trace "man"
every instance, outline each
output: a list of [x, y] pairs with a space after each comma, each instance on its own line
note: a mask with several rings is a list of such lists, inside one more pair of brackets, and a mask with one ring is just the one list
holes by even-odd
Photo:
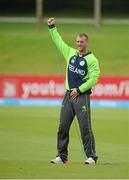
[[95, 142], [94, 137], [91, 126], [90, 104], [90, 100], [91, 88], [97, 83], [100, 72], [99, 68], [98, 61], [94, 55], [89, 51], [87, 49], [88, 40], [88, 36], [84, 33], [79, 33], [76, 38], [76, 43], [77, 49], [72, 48], [67, 45], [62, 39], [55, 26], [55, 18], [49, 18], [47, 22], [49, 27], [50, 32], [52, 39], [57, 47], [65, 58], [67, 64], [66, 73], [66, 93], [63, 100], [60, 115], [60, 121], [57, 138], [57, 147], [58, 153], [55, 159], [51, 160], [51, 163], [60, 164], [67, 163], [68, 159], [68, 152], [69, 134], [70, 126], [76, 114], [81, 132], [81, 136], [84, 148], [85, 153], [87, 157], [84, 164], [96, 164], [97, 158], [95, 148]]

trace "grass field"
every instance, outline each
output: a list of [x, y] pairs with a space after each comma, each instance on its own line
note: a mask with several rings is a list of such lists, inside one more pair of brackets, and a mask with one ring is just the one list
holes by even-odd
[[[43, 25], [41, 32], [36, 32], [36, 28], [34, 24], [11, 24], [1, 23], [0, 26], [0, 74], [33, 74], [37, 75], [48, 74], [64, 74], [65, 70], [65, 62], [60, 54], [56, 49], [52, 42], [49, 34], [48, 29], [46, 24]], [[59, 24], [61, 25], [57, 25], [58, 29], [62, 36], [65, 41], [71, 46], [75, 47], [75, 38], [78, 32], [87, 32], [90, 40], [89, 45], [89, 49], [96, 55], [99, 60], [101, 69], [101, 74], [106, 75], [125, 75], [129, 74], [129, 50], [128, 52], [129, 46], [129, 30], [128, 32], [129, 26], [127, 25], [108, 25], [102, 26], [99, 32], [95, 30], [94, 26], [90, 25], [65, 25]]]
[[59, 108], [45, 108], [23, 107], [0, 107], [0, 178], [14, 178], [19, 179], [28, 178], [39, 179], [43, 178], [47, 179], [52, 178], [66, 179], [67, 178], [79, 179], [94, 178], [92, 179], [99, 178], [110, 179], [114, 178], [119, 179], [129, 178], [129, 148], [128, 134], [129, 118], [128, 120], [129, 114], [128, 109], [92, 109], [92, 115], [93, 119], [92, 123], [96, 139], [97, 151], [99, 158], [98, 164], [95, 166], [88, 166], [84, 164], [84, 158], [74, 123], [72, 125], [70, 133], [69, 158], [69, 165], [55, 165], [49, 163], [50, 159], [54, 157], [56, 153], [56, 135], [58, 124]]

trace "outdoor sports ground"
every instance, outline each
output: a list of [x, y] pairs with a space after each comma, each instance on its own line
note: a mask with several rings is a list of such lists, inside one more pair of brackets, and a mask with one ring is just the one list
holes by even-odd
[[[119, 109], [111, 108], [92, 108], [92, 124], [95, 135], [97, 152], [99, 159], [96, 166], [88, 166], [84, 164], [84, 156], [74, 121], [70, 132], [69, 157], [69, 163], [66, 165], [55, 165], [50, 163], [50, 160], [54, 158], [56, 154], [56, 136], [58, 125], [60, 107], [14, 107], [0, 106], [0, 178], [3, 179], [129, 179], [129, 136], [128, 132], [129, 128], [129, 110], [123, 108]], [[0, 74], [51, 75], [56, 74], [61, 75], [65, 73], [65, 62], [51, 41], [50, 36], [48, 32], [47, 25], [43, 24], [41, 32], [37, 32], [34, 24], [12, 24], [0, 23]], [[74, 46], [75, 37], [78, 32], [83, 31], [89, 33], [89, 49], [91, 49], [99, 59], [102, 75], [125, 76], [129, 76], [129, 42], [129, 26], [125, 25], [103, 25], [99, 31], [95, 30], [94, 26], [90, 25], [68, 25], [58, 24], [58, 30], [69, 45]]]

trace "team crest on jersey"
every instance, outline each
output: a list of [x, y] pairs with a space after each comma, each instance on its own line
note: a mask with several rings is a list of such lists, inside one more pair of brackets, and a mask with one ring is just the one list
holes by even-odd
[[80, 64], [80, 66], [84, 66], [85, 62], [86, 61], [81, 61]]

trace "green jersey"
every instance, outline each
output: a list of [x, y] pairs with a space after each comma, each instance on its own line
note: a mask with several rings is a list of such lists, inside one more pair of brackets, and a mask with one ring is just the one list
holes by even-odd
[[65, 58], [67, 64], [66, 73], [66, 89], [69, 90], [72, 88], [78, 88], [81, 93], [87, 92], [85, 93], [90, 94], [91, 92], [91, 88], [97, 83], [100, 73], [99, 65], [98, 62], [97, 58], [92, 54], [94, 53], [88, 52], [88, 53], [81, 56], [79, 54], [78, 50], [68, 46], [62, 39], [60, 35], [57, 30], [57, 28], [53, 26], [54, 27], [49, 28], [52, 39], [57, 47], [60, 51], [64, 57], [64, 60]]

